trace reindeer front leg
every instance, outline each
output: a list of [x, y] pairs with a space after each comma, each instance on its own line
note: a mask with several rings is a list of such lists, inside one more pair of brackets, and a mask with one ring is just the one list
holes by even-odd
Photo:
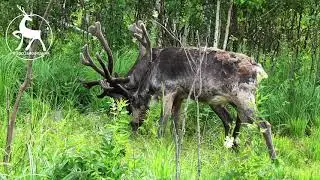
[[235, 127], [233, 131], [233, 135], [232, 135], [234, 139], [233, 148], [235, 150], [239, 147], [240, 143], [240, 141], [239, 137], [240, 133], [241, 121], [238, 115], [237, 116], [236, 123]]
[[[218, 116], [222, 121], [224, 126], [225, 131], [225, 135], [226, 139], [232, 132], [233, 141], [233, 143], [232, 148], [236, 151], [239, 146], [239, 134], [241, 123], [241, 122], [238, 116], [237, 117], [235, 128], [234, 127], [233, 134], [231, 126], [233, 122], [233, 120], [230, 114], [226, 108], [226, 107], [219, 105], [215, 105], [211, 104], [210, 106], [211, 108]], [[227, 142], [227, 139], [226, 140]]]
[[161, 113], [161, 117], [159, 122], [158, 137], [162, 137], [165, 133], [166, 126], [168, 118], [171, 116], [171, 112], [173, 105], [174, 100], [175, 98], [176, 92], [172, 92], [165, 94], [163, 97], [163, 104]]
[[230, 114], [229, 113], [226, 109], [226, 108], [220, 105], [210, 105], [211, 109], [215, 112], [222, 121], [224, 126], [225, 132], [225, 137], [229, 136], [231, 133], [231, 125], [233, 121], [233, 119], [232, 119]]
[[[238, 96], [236, 101], [235, 104], [237, 107], [239, 117], [242, 123], [244, 122], [247, 123], [256, 123], [263, 134], [269, 153], [271, 159], [274, 160], [276, 159], [276, 154], [274, 146], [272, 141], [272, 137], [271, 126], [269, 122], [261, 118], [257, 118], [257, 113], [258, 113], [255, 101], [254, 95], [249, 93], [243, 93], [243, 92], [239, 94], [241, 96]], [[258, 122], [255, 121], [259, 120], [258, 121]]]

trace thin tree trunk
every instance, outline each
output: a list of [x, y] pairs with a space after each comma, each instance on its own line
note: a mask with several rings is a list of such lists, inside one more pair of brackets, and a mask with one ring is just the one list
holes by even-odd
[[318, 51], [318, 58], [317, 67], [315, 75], [316, 75], [315, 82], [314, 88], [315, 87], [320, 85], [320, 51]]
[[[296, 78], [295, 74], [298, 73], [299, 69], [298, 61], [299, 55], [300, 34], [301, 27], [302, 12], [302, 10], [299, 14], [298, 20], [298, 24], [296, 38], [296, 42], [295, 40], [292, 50], [293, 48], [294, 52], [293, 62], [291, 63], [289, 81], [290, 79], [290, 85], [288, 93], [291, 107], [291, 113], [294, 113], [294, 105], [296, 100], [295, 98], [297, 94], [296, 92], [295, 85]], [[297, 15], [294, 16], [297, 17]], [[294, 35], [293, 36], [294, 38]]]
[[309, 78], [311, 81], [312, 77], [312, 73], [314, 72], [316, 59], [317, 57], [318, 41], [318, 33], [316, 25], [316, 23], [314, 23], [313, 38], [312, 44], [311, 47], [311, 63], [309, 73]]
[[198, 173], [198, 179], [200, 179], [201, 173], [201, 145], [200, 147], [201, 143], [201, 138], [200, 125], [200, 121], [199, 102], [198, 98], [196, 99], [197, 109], [197, 141], [198, 139], [197, 145], [198, 163], [197, 171]]
[[229, 36], [229, 32], [230, 24], [231, 17], [233, 4], [233, 0], [230, 1], [230, 6], [228, 12], [228, 16], [225, 32], [225, 36], [223, 46], [223, 50], [226, 50], [228, 40]]
[[7, 129], [7, 135], [6, 144], [5, 148], [4, 161], [6, 164], [9, 163], [10, 156], [11, 152], [12, 141], [13, 141], [14, 128], [16, 120], [17, 114], [22, 96], [25, 91], [30, 84], [31, 83], [32, 73], [32, 69], [33, 61], [31, 60], [29, 61], [27, 61], [27, 70], [26, 74], [25, 79], [22, 85], [20, 86], [19, 91], [16, 98], [11, 116]]
[[[158, 19], [161, 24], [165, 27], [166, 27], [165, 22], [165, 4], [164, 0], [159, 0], [159, 12]], [[165, 30], [162, 28], [160, 28], [159, 33], [157, 40], [158, 47], [162, 47], [164, 44], [165, 34]]]
[[214, 48], [218, 48], [219, 43], [220, 27], [220, 0], [217, 0], [216, 16], [215, 27], [214, 42], [213, 48], [214, 46]]
[[5, 91], [6, 95], [6, 106], [7, 120], [7, 124], [9, 124], [10, 120], [10, 100], [8, 99], [10, 99], [9, 95], [8, 88], [6, 88], [6, 93]]
[[184, 28], [184, 30], [181, 40], [183, 47], [187, 46], [189, 30], [189, 26], [187, 23]]
[[[294, 28], [296, 16], [296, 12], [291, 12], [293, 13], [291, 17], [291, 25], [290, 32], [291, 32], [289, 36], [288, 37], [288, 44], [293, 44], [291, 47], [291, 52], [294, 52], [295, 48], [294, 50], [295, 45], [294, 44], [295, 44], [294, 39]], [[289, 76], [289, 80], [293, 80], [294, 73], [294, 69], [293, 64], [294, 66], [294, 61], [295, 61], [293, 57], [291, 58], [290, 67]]]
[[[239, 39], [238, 34], [238, 25], [237, 12], [237, 8], [236, 4], [233, 3], [233, 7], [231, 13], [231, 35], [234, 36], [234, 37]], [[238, 41], [237, 39], [232, 41], [232, 51], [235, 51], [235, 53], [238, 49]]]
[[[9, 123], [7, 127], [7, 136], [5, 150], [3, 160], [7, 168], [7, 166], [10, 160], [12, 143], [13, 141], [14, 132], [14, 128], [21, 99], [26, 89], [30, 86], [32, 78], [32, 73], [33, 61], [28, 59], [27, 64], [27, 70], [23, 84], [20, 87], [15, 101], [10, 119]], [[50, 8], [53, 1], [54, 0], [50, 0], [43, 16], [44, 19], [47, 19], [48, 13]], [[37, 45], [37, 40], [32, 46], [30, 50], [31, 52], [34, 51], [34, 50]], [[43, 23], [43, 19], [40, 24], [39, 29], [41, 29]], [[33, 57], [29, 58], [32, 59], [32, 58]]]

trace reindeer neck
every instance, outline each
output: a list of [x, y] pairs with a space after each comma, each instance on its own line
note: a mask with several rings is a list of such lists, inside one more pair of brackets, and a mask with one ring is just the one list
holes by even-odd
[[19, 30], [21, 31], [29, 28], [26, 27], [26, 23], [28, 21], [24, 18], [23, 18], [19, 25]]

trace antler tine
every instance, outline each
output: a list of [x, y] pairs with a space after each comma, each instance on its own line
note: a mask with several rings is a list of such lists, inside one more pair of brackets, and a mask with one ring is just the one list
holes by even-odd
[[85, 88], [90, 89], [95, 86], [100, 84], [100, 80], [89, 81], [81, 80], [80, 78], [79, 82], [80, 80], [80, 84], [81, 82], [82, 84]]
[[130, 78], [130, 76], [123, 78], [113, 78], [110, 73], [108, 69], [107, 69], [103, 63], [102, 57], [101, 57], [99, 53], [96, 53], [96, 58], [97, 56], [98, 61], [102, 67], [106, 75], [105, 77], [109, 83], [110, 82], [112, 84], [125, 83], [129, 82]]
[[131, 99], [133, 96], [128, 90], [121, 85], [119, 84], [117, 84], [117, 88], [118, 87], [125, 93], [125, 97], [126, 95], [128, 99]]
[[142, 29], [140, 28], [143, 23], [140, 19], [138, 22], [134, 23], [133, 24], [129, 26], [129, 31], [131, 31], [131, 32], [136, 39], [146, 48], [147, 47], [147, 43], [145, 38], [144, 37], [144, 33]]
[[100, 22], [96, 22], [95, 25], [89, 27], [88, 31], [94, 36], [98, 38], [98, 39], [102, 45], [104, 50], [107, 54], [108, 58], [108, 69], [110, 73], [110, 76], [113, 72], [113, 57], [112, 52], [109, 46], [108, 42], [104, 36], [101, 29], [101, 25]]
[[104, 77], [106, 76], [102, 70], [95, 65], [89, 53], [88, 49], [88, 45], [87, 44], [83, 47], [82, 52], [81, 54], [80, 52], [80, 57], [82, 64], [87, 65], [85, 66], [89, 66], [91, 67], [102, 76]]
[[104, 51], [107, 53], [108, 59], [108, 66], [104, 63], [102, 58], [100, 54], [96, 52], [96, 57], [102, 69], [98, 68], [95, 64], [90, 56], [88, 49], [88, 45], [84, 46], [81, 54], [80, 55], [81, 60], [84, 65], [92, 67], [92, 68], [106, 79], [101, 80], [89, 82], [86, 83], [84, 81], [83, 84], [86, 87], [91, 88], [92, 86], [99, 85], [102, 87], [103, 91], [98, 97], [101, 98], [105, 96], [114, 96], [117, 94], [121, 94], [127, 98], [131, 98], [132, 96], [130, 92], [124, 87], [120, 84], [129, 82], [130, 78], [128, 77], [124, 78], [112, 77], [113, 65], [113, 57], [112, 52], [109, 46], [107, 41], [102, 32], [100, 22], [96, 22], [94, 25], [90, 26], [88, 30], [93, 36], [97, 37], [103, 47]]
[[146, 27], [142, 21], [139, 21], [139, 25], [141, 28], [143, 32], [143, 36], [142, 36], [144, 39], [146, 43], [145, 47], [147, 51], [148, 52], [150, 57], [150, 61], [149, 61], [151, 64], [152, 60], [152, 51], [151, 42], [149, 36], [147, 32]]
[[122, 91], [123, 95], [129, 99], [133, 97], [133, 95], [126, 89], [121, 85], [120, 84], [116, 84], [116, 87], [111, 87], [107, 85], [109, 85], [105, 80], [101, 80], [100, 83], [101, 87], [103, 88], [103, 92], [99, 95], [96, 97], [101, 98], [103, 98], [105, 96], [109, 96], [115, 91], [113, 90], [120, 89]]
[[17, 5], [17, 7], [23, 14], [27, 14], [26, 13], [23, 8], [19, 5]]
[[132, 35], [145, 47], [147, 47], [147, 44], [143, 39], [142, 35], [135, 33]]
[[100, 80], [99, 83], [104, 90], [109, 91], [114, 90], [114, 87], [110, 87], [108, 82], [105, 80]]
[[98, 52], [96, 54], [96, 59], [97, 57], [98, 61], [100, 64], [105, 74], [105, 78], [109, 81], [111, 81], [112, 80], [110, 72], [106, 67], [104, 63], [103, 62], [102, 58]]
[[145, 39], [147, 46], [146, 47], [147, 49], [151, 49], [151, 42], [145, 26], [143, 22], [141, 20], [140, 24], [139, 24], [143, 32], [143, 38]]
[[138, 22], [134, 23], [133, 24], [129, 26], [129, 31], [133, 32], [131, 33], [143, 34], [142, 28], [141, 30], [139, 27], [138, 27], [141, 22], [140, 19]]

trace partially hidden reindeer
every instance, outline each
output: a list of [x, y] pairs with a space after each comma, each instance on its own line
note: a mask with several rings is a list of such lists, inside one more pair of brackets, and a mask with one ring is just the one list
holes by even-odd
[[[164, 48], [152, 48], [152, 50], [148, 52], [147, 51], [148, 47], [152, 46], [151, 45], [145, 26], [142, 21], [138, 21], [137, 23], [132, 24], [129, 28], [129, 29], [133, 35], [139, 42], [139, 56], [138, 61], [143, 58], [150, 57], [146, 55], [148, 54], [146, 53], [151, 53], [154, 51], [158, 52], [153, 54], [151, 61], [155, 60], [159, 54], [163, 49]], [[232, 117], [225, 106], [219, 105], [216, 106], [210, 105], [211, 109], [215, 112], [222, 121], [223, 125], [224, 125], [225, 133], [226, 140], [230, 138], [227, 137], [232, 134], [233, 143], [231, 147], [236, 148], [239, 146], [239, 141], [240, 141], [238, 137], [240, 129], [241, 123], [241, 122], [238, 116], [237, 117], [236, 124], [232, 133], [232, 127], [233, 121]], [[131, 124], [133, 128], [133, 130], [136, 130], [142, 123], [143, 122], [136, 121], [132, 121]], [[179, 115], [174, 113], [174, 108], [172, 112], [172, 113], [174, 117], [178, 118]], [[140, 79], [138, 82], [142, 81]], [[144, 74], [147, 71], [145, 70]], [[157, 133], [161, 133], [160, 131]], [[140, 73], [141, 75], [141, 70]]]
[[[128, 78], [119, 79], [116, 78], [112, 79], [111, 75], [113, 71], [113, 60], [112, 53], [107, 41], [103, 35], [101, 31], [101, 26], [99, 22], [89, 28], [89, 32], [99, 40], [108, 56], [108, 65], [102, 65], [102, 69], [100, 69], [95, 65], [92, 59], [89, 54], [88, 47], [87, 45], [84, 46], [81, 55], [81, 60], [84, 65], [92, 67], [96, 71], [103, 77], [103, 79], [88, 82], [83, 80], [81, 81], [85, 88], [91, 89], [93, 86], [100, 85], [103, 89], [103, 93], [96, 97], [101, 98], [107, 96], [118, 99], [119, 98], [125, 98], [129, 100], [124, 90], [133, 93], [137, 90], [143, 78], [147, 71], [151, 61], [155, 60], [158, 56], [162, 50], [162, 48], [153, 48], [147, 53], [152, 53], [152, 59], [150, 59], [150, 56], [146, 56], [147, 50], [151, 43], [150, 42], [145, 26], [141, 20], [136, 23], [132, 24], [129, 28], [133, 35], [139, 42], [139, 55], [135, 63], [126, 76]], [[222, 106], [211, 106], [212, 110], [216, 113], [223, 123], [226, 137], [232, 134], [234, 140], [232, 148], [237, 148], [239, 144], [238, 136], [241, 123], [238, 117], [233, 133], [231, 131], [231, 125], [233, 120], [231, 116], [226, 107]], [[143, 124], [143, 118], [139, 121], [132, 121], [131, 124], [133, 131], [135, 131]], [[99, 61], [100, 65], [103, 64], [101, 56], [98, 54], [96, 54], [97, 58]], [[132, 106], [129, 101], [128, 109], [130, 113], [132, 110]], [[124, 89], [114, 84], [119, 83], [120, 80]], [[110, 86], [111, 83], [112, 89]]]
[[262, 130], [269, 152], [270, 158], [275, 159], [276, 155], [272, 141], [271, 125], [266, 121], [256, 116], [257, 112], [257, 108], [255, 102], [255, 95], [259, 80], [259, 76], [266, 75], [262, 67], [251, 58], [243, 54], [231, 52], [210, 48], [175, 48], [151, 49], [150, 43], [143, 47], [147, 47], [142, 59], [146, 59], [148, 63], [137, 88], [133, 92], [126, 84], [130, 82], [130, 77], [122, 78], [116, 77], [112, 77], [112, 66], [110, 62], [112, 55], [110, 48], [107, 46], [107, 42], [103, 36], [101, 30], [100, 23], [96, 23], [95, 26], [91, 26], [89, 30], [93, 35], [97, 37], [102, 44], [108, 55], [109, 63], [107, 68], [100, 55], [96, 54], [98, 60], [102, 68], [102, 70], [97, 67], [93, 62], [88, 52], [87, 46], [85, 46], [81, 57], [83, 64], [90, 66], [103, 76], [105, 79], [86, 83], [85, 86], [100, 85], [104, 90], [103, 94], [109, 94], [115, 91], [129, 99], [134, 119], [131, 124], [142, 122], [148, 108], [151, 96], [163, 94], [163, 100], [165, 105], [160, 124], [160, 135], [164, 131], [166, 122], [171, 115], [173, 116], [174, 124], [178, 124], [180, 108], [183, 100], [189, 96], [200, 101], [208, 103], [212, 108], [221, 107], [228, 103], [234, 106], [237, 110], [240, 122], [243, 123], [254, 123], [258, 119], [257, 124]]
[[[23, 18], [20, 23], [19, 26], [19, 31], [15, 31], [12, 33], [16, 38], [21, 39], [20, 42], [20, 43], [16, 49], [14, 50], [19, 50], [21, 49], [23, 44], [24, 38], [31, 39], [26, 48], [25, 47], [25, 51], [28, 51], [31, 47], [32, 43], [36, 40], [39, 40], [42, 46], [42, 50], [45, 51], [46, 51], [46, 47], [41, 38], [41, 30], [33, 30], [26, 27], [27, 20], [28, 21], [32, 21], [31, 15], [32, 16], [34, 15], [30, 14], [30, 15], [25, 12], [24, 9], [19, 6], [18, 5], [18, 9], [23, 13]], [[19, 35], [17, 34], [21, 34], [21, 38]]]

